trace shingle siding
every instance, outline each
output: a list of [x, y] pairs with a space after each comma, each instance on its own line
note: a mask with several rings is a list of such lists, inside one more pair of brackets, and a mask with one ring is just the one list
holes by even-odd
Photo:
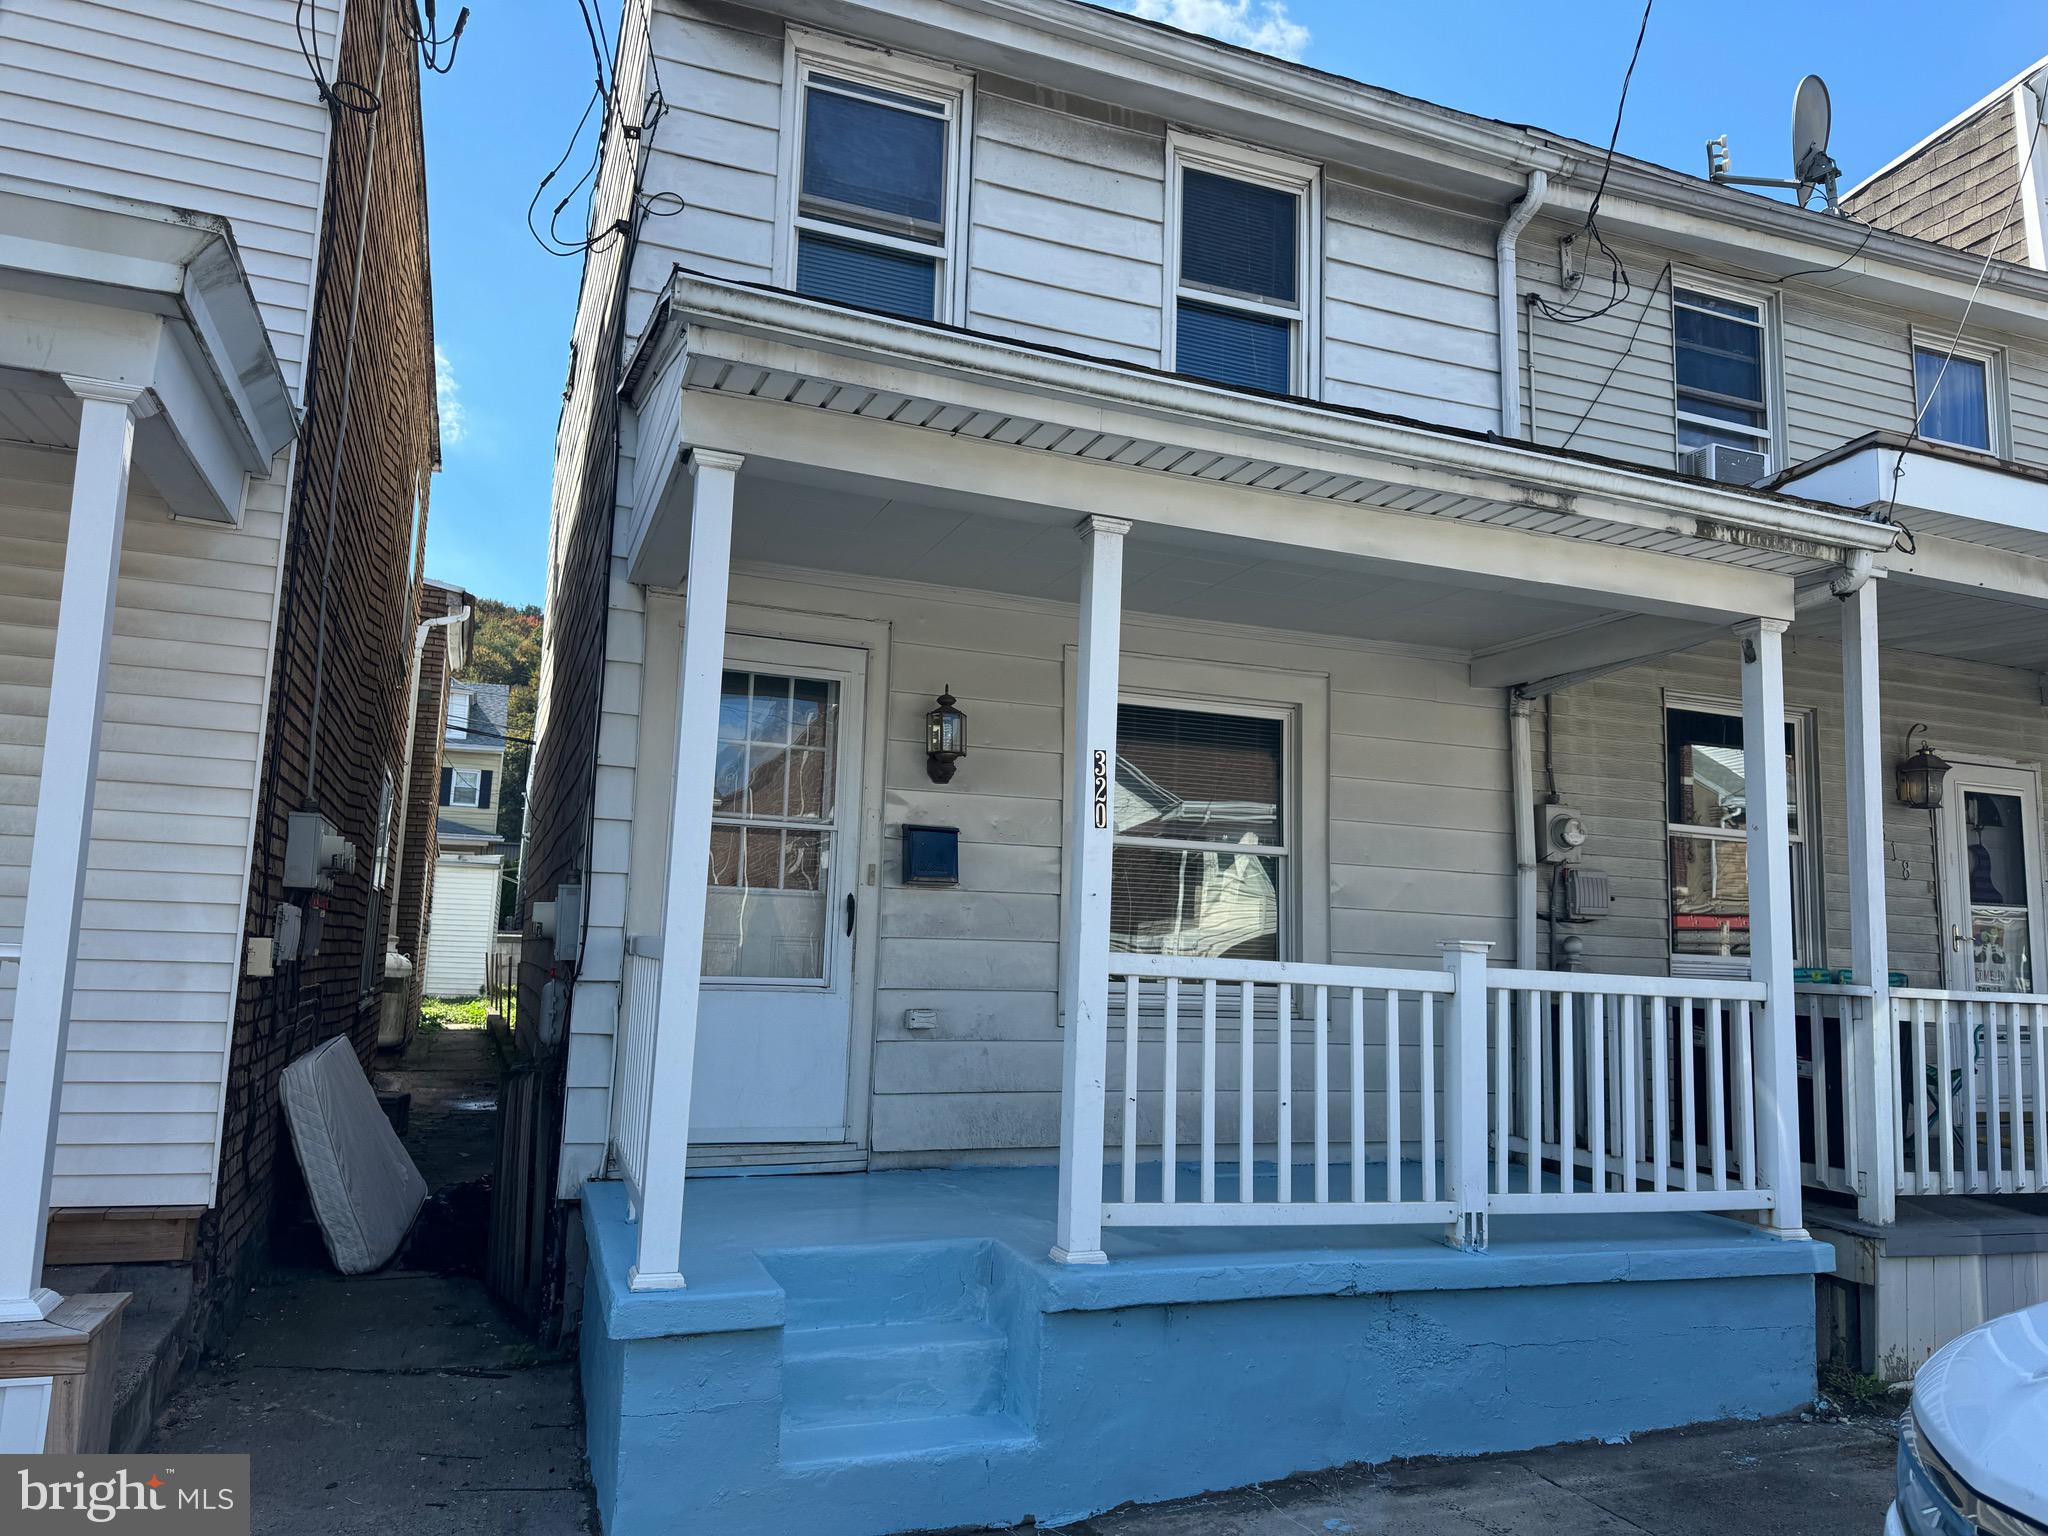
[[2011, 94], [2004, 94], [1843, 199], [1845, 211], [1880, 228], [2017, 263], [2027, 260], [2024, 222], [2015, 206], [2021, 174]]

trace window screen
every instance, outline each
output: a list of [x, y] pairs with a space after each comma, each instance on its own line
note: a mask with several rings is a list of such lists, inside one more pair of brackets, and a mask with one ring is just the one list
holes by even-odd
[[1275, 960], [1282, 952], [1283, 893], [1287, 877], [1286, 731], [1283, 720], [1150, 705], [1124, 704], [1119, 709], [1114, 815], [1115, 845], [1112, 896], [1112, 944], [1121, 951], [1190, 956]]

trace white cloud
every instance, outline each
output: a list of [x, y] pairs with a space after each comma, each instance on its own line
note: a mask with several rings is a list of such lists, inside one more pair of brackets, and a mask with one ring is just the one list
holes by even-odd
[[449, 449], [463, 442], [467, 434], [466, 411], [461, 398], [460, 386], [444, 349], [437, 343], [434, 351], [437, 399], [442, 446]]
[[1132, 0], [1130, 9], [1141, 18], [1161, 22], [1182, 30], [1210, 35], [1224, 42], [1299, 61], [1310, 42], [1309, 29], [1291, 19], [1284, 0]]

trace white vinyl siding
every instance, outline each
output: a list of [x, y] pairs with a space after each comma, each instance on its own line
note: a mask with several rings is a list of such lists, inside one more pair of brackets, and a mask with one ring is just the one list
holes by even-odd
[[1493, 227], [1482, 220], [1438, 210], [1330, 175], [1324, 184], [1323, 399], [1335, 404], [1363, 407], [1444, 425], [1486, 432], [1498, 426], [1498, 332]]
[[1801, 462], [1873, 431], [1911, 432], [1915, 408], [1910, 329], [1904, 318], [1883, 316], [1816, 296], [1793, 283], [1781, 300], [1786, 441], [1790, 462]]
[[[294, 6], [285, 0], [259, 6], [199, 0], [165, 0], [148, 6], [102, 0], [9, 0], [0, 11], [0, 160], [11, 174], [61, 191], [82, 189], [228, 217], [287, 379], [296, 389], [305, 352], [324, 181], [328, 120], [294, 32]], [[329, 67], [339, 36], [340, 8], [330, 0], [318, 0], [305, 8]]]
[[[813, 574], [740, 572], [732, 583], [734, 605], [884, 622], [891, 628], [880, 850], [864, 850], [880, 881], [862, 900], [878, 924], [871, 1145], [878, 1164], [973, 1152], [1031, 1161], [1058, 1142], [1057, 968], [1066, 739], [1065, 660], [1076, 618], [1070, 609], [935, 588], [874, 588]], [[1300, 772], [1327, 774], [1327, 861], [1319, 874], [1304, 862], [1300, 878], [1328, 880], [1328, 952], [1302, 959], [1437, 968], [1447, 937], [1512, 942], [1512, 864], [1505, 712], [1499, 693], [1470, 688], [1462, 663], [1320, 637], [1165, 623], [1127, 614], [1125, 656], [1167, 658], [1328, 680], [1328, 749]], [[903, 823], [954, 825], [961, 833], [961, 883], [956, 889], [907, 889], [898, 881]], [[950, 786], [932, 785], [925, 770], [924, 714], [950, 681], [968, 719], [968, 752]], [[667, 760], [674, 680], [649, 671], [644, 689], [642, 782]], [[661, 870], [643, 865], [632, 886], [629, 926], [640, 932], [659, 921]], [[592, 1059], [610, 1049], [610, 1016], [594, 1006], [586, 1023], [581, 985], [574, 1028], [601, 1036], [579, 1050]], [[572, 1116], [602, 1142], [605, 1094], [592, 1084], [593, 1106]], [[939, 1027], [924, 1035], [903, 1026], [906, 1008], [936, 1009]], [[579, 1045], [571, 1041], [572, 1097]]]
[[[241, 529], [170, 520], [146, 490], [132, 489], [122, 556], [52, 1203], [57, 1206], [204, 1205], [210, 1198], [235, 986], [284, 504], [282, 473], [252, 484]], [[70, 454], [0, 447], [0, 939], [18, 940], [24, 908], [68, 507]], [[0, 994], [0, 1021], [12, 1021], [12, 994]]]
[[1164, 205], [1164, 128], [1115, 126], [1035, 102], [1031, 87], [985, 78], [977, 86], [973, 149], [967, 326], [987, 332], [1146, 365], [1158, 365], [1163, 345], [1161, 299]]
[[[1585, 940], [1585, 968], [1631, 974], [1664, 974], [1669, 963], [1661, 712], [1664, 692], [1727, 696], [1740, 686], [1735, 642], [1730, 639], [1565, 690], [1553, 697], [1556, 779], [1562, 800], [1585, 816], [1590, 836], [1583, 855], [1586, 866], [1609, 874], [1614, 900], [1609, 917], [1567, 931]], [[1880, 656], [1884, 742], [1897, 744], [1911, 724], [1925, 722], [1929, 740], [1944, 754], [2048, 764], [2048, 713], [2040, 708], [2034, 676], [2017, 670], [1887, 649]], [[1817, 824], [1820, 900], [1827, 942], [1824, 965], [1849, 966], [1848, 892], [1839, 641], [1833, 623], [1816, 623], [1809, 633], [1796, 628], [1786, 639], [1785, 674], [1787, 709], [1811, 712], [1813, 770], [1819, 789]], [[1906, 972], [1915, 986], [1942, 986], [1935, 889], [1938, 878], [1929, 817], [1897, 804], [1886, 775], [1884, 866], [1893, 970]]]

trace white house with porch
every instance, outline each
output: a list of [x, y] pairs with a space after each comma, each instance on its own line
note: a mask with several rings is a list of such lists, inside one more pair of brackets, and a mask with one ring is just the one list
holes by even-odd
[[[621, 100], [592, 225], [631, 233], [591, 259], [561, 451], [540, 735], [591, 699], [593, 775], [536, 773], [530, 813], [578, 848], [561, 1193], [583, 1205], [583, 1370], [592, 1466], [607, 1530], [868, 1531], [1042, 1521], [1359, 1459], [1490, 1450], [1796, 1408], [1813, 1393], [1815, 1276], [1837, 1263], [1822, 1232], [1903, 1228], [1920, 1197], [2017, 1198], [2043, 1189], [2039, 679], [2048, 455], [2048, 278], [1704, 183], [1538, 131], [1468, 117], [1067, 0], [655, 2], [621, 27]], [[593, 476], [578, 400], [621, 400], [616, 476]], [[563, 608], [606, 593], [601, 655], [570, 654]], [[1598, 228], [1618, 271], [1588, 274], [1584, 238], [1599, 185]]]

